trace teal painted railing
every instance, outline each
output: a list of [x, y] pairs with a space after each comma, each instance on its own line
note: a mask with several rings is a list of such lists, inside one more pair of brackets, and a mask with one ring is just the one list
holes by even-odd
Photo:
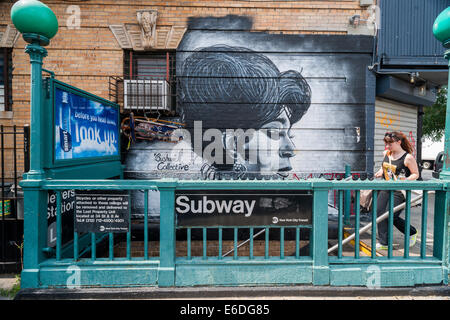
[[[331, 181], [320, 179], [297, 181], [280, 181], [272, 180], [196, 181], [163, 179], [154, 181], [137, 180], [56, 180], [22, 181], [25, 200], [25, 255], [22, 277], [22, 288], [50, 287], [131, 286], [255, 285], [289, 285], [294, 284], [380, 286], [413, 286], [419, 284], [448, 284], [448, 223], [448, 186], [446, 182], [438, 180], [422, 182], [350, 181]], [[289, 227], [265, 226], [204, 226], [184, 228], [176, 226], [175, 205], [175, 192], [180, 190], [311, 190], [313, 195], [313, 217], [311, 225]], [[60, 207], [61, 199], [60, 191], [69, 189], [86, 190], [144, 190], [145, 207], [144, 226], [148, 224], [148, 191], [157, 189], [160, 193], [159, 254], [149, 254], [149, 229], [144, 227], [144, 245], [139, 257], [133, 254], [132, 230], [120, 239], [114, 234], [74, 234], [70, 244], [74, 254], [67, 254], [67, 248], [61, 244], [62, 234]], [[373, 193], [376, 199], [378, 190], [390, 190], [391, 202], [389, 213], [389, 249], [386, 256], [377, 256], [374, 250], [368, 256], [360, 254], [359, 246], [355, 246], [352, 256], [344, 255], [344, 215], [343, 204], [346, 192], [352, 191], [355, 196], [354, 219], [355, 243], [360, 243], [359, 231], [368, 226], [360, 226], [359, 191], [365, 189], [377, 190]], [[393, 256], [393, 190], [406, 190], [407, 201], [405, 210], [407, 226], [411, 219], [411, 190], [424, 190], [424, 198], [422, 206], [420, 233], [420, 255], [412, 257], [408, 249], [408, 233], [404, 242], [405, 249], [402, 256]], [[46, 248], [46, 210], [33, 207], [33, 200], [40, 196], [46, 196], [47, 190], [55, 190], [57, 195], [57, 238], [55, 251]], [[328, 198], [330, 192], [336, 192], [339, 203], [337, 249], [330, 251], [335, 240], [329, 238]], [[432, 253], [427, 255], [428, 198], [433, 191], [434, 198]], [[126, 243], [126, 255], [118, 257], [114, 256], [114, 249], [119, 241]], [[376, 244], [376, 223], [369, 226], [371, 232], [370, 247]], [[198, 240], [193, 240], [193, 234], [196, 230], [201, 237], [201, 251], [197, 250]], [[107, 245], [106, 256], [98, 256], [98, 245]], [[369, 215], [372, 222], [376, 220], [376, 206]], [[303, 251], [305, 242], [308, 250]], [[244, 230], [245, 236], [239, 235]]]

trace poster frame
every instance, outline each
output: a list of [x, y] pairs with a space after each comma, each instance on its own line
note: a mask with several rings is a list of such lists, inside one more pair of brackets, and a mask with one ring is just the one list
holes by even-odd
[[[45, 162], [47, 168], [60, 168], [70, 166], [91, 164], [95, 164], [103, 162], [120, 161], [121, 153], [120, 118], [120, 109], [119, 105], [110, 101], [58, 80], [53, 78], [47, 78], [46, 95], [47, 116], [48, 130], [49, 133], [47, 138], [51, 140], [50, 147], [51, 145], [51, 152], [47, 152], [47, 158]], [[109, 155], [71, 159], [56, 159], [55, 148], [56, 139], [55, 134], [55, 113], [56, 109], [55, 94], [57, 88], [67, 91], [71, 93], [88, 99], [111, 107], [117, 109], [117, 140], [118, 150], [117, 155]]]

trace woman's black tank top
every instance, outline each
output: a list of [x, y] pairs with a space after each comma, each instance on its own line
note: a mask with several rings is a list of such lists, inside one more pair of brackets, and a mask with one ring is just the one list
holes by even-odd
[[389, 180], [392, 179], [397, 180], [399, 175], [401, 174], [405, 176], [406, 177], [410, 177], [411, 173], [409, 169], [404, 163], [406, 157], [408, 153], [406, 151], [403, 156], [398, 159], [394, 160], [393, 160], [391, 156], [391, 160], [389, 163], [389, 159], [387, 153], [383, 161], [382, 166], [384, 175], [383, 175], [385, 180]]

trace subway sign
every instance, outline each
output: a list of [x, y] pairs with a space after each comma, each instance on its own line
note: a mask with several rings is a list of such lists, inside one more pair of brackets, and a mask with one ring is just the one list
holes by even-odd
[[287, 226], [312, 225], [312, 192], [305, 190], [269, 190], [271, 191], [259, 190], [250, 191], [248, 190], [231, 191], [213, 190], [177, 191], [175, 198], [175, 210], [177, 218], [177, 225], [181, 227], [208, 226]]

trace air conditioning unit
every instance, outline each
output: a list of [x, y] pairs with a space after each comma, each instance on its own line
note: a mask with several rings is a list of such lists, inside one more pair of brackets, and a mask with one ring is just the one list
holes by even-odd
[[169, 84], [166, 80], [124, 80], [124, 109], [133, 110], [155, 110], [153, 111], [162, 110], [171, 110], [171, 100]]

